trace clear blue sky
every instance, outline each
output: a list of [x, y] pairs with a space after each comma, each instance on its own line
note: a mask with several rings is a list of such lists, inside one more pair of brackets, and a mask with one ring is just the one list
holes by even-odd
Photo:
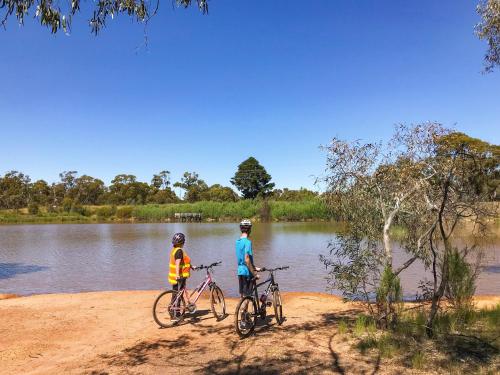
[[371, 1], [211, 0], [209, 16], [203, 16], [196, 10], [172, 9], [170, 1], [163, 3], [159, 15], [148, 25], [149, 48], [135, 49], [142, 44], [143, 27], [123, 17], [111, 21], [100, 36], [94, 38], [85, 22], [86, 14], [74, 24], [71, 36], [53, 35], [28, 18], [25, 27], [19, 28], [12, 18], [7, 31], [0, 30], [0, 68], [2, 75], [0, 86], [0, 174], [12, 169], [21, 170], [35, 179], [57, 180], [59, 171], [75, 170], [109, 181], [118, 173], [131, 173], [148, 182], [154, 172], [169, 168], [175, 181], [185, 170], [196, 171], [208, 182], [228, 185], [238, 163], [252, 154], [268, 169], [278, 187], [313, 187], [314, 175], [322, 174], [325, 157], [318, 147], [334, 136], [350, 139], [374, 140], [389, 137], [396, 122], [437, 121], [493, 143], [500, 144], [500, 70], [484, 76], [481, 72], [486, 45], [474, 36], [473, 27], [479, 21], [475, 11], [476, 1], [463, 0], [403, 2], [399, 1]]

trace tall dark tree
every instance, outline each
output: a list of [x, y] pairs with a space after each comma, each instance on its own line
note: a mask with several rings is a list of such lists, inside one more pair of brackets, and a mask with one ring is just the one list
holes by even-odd
[[231, 181], [231, 182], [242, 194], [245, 199], [253, 199], [259, 196], [265, 196], [274, 188], [275, 184], [270, 182], [272, 178], [267, 172], [265, 168], [253, 157], [249, 157], [238, 166], [238, 169]]

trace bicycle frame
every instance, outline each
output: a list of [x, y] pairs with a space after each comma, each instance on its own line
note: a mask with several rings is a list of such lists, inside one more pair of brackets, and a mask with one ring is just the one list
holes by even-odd
[[272, 271], [269, 276], [268, 279], [262, 282], [254, 285], [253, 290], [254, 298], [256, 302], [257, 306], [257, 311], [260, 311], [261, 307], [260, 300], [258, 293], [258, 287], [263, 286], [261, 285], [269, 284], [266, 289], [264, 293], [266, 295], [266, 299], [271, 291], [272, 291], [277, 284], [275, 283], [274, 276], [274, 271]]
[[[200, 283], [193, 291], [188, 297], [190, 302], [195, 304], [196, 303], [203, 292], [207, 287], [207, 286], [211, 288], [214, 283], [211, 273], [209, 269], [207, 269], [205, 280]], [[179, 298], [185, 294], [187, 295], [187, 288], [182, 288], [184, 289], [179, 290], [177, 295], [173, 303], [175, 306], [178, 301], [179, 303]], [[195, 293], [197, 293], [196, 297], [193, 302], [191, 299]]]

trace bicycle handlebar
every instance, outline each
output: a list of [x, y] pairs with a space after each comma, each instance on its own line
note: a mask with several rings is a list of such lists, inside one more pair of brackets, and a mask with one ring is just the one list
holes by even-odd
[[196, 266], [196, 269], [209, 269], [215, 266], [219, 266], [222, 262], [220, 261], [218, 262], [213, 263], [208, 266], [200, 265], [201, 266]]
[[264, 268], [266, 267], [261, 268], [261, 272], [265, 272], [265, 271], [269, 272], [273, 272], [279, 270], [286, 270], [290, 268], [289, 266], [281, 266], [283, 267], [272, 268], [274, 269], [268, 268]]

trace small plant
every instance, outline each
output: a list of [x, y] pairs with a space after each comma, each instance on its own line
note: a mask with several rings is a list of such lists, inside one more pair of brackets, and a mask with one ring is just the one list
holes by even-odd
[[411, 358], [411, 364], [412, 368], [417, 369], [421, 369], [423, 368], [424, 360], [424, 354], [420, 351], [418, 351], [414, 353]]
[[354, 334], [358, 337], [362, 336], [365, 333], [366, 329], [367, 317], [364, 315], [362, 314], [357, 317], [354, 328]]
[[345, 320], [342, 319], [339, 323], [338, 326], [338, 331], [340, 335], [344, 335], [347, 331], [347, 325], [345, 321]]

